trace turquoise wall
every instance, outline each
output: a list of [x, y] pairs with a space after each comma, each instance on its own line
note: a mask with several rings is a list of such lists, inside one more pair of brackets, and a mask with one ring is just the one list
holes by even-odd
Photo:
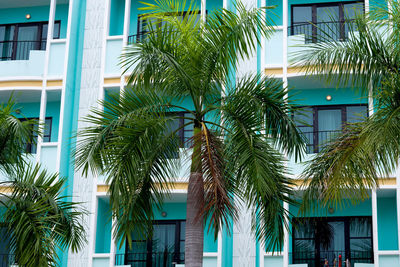
[[[52, 118], [51, 141], [52, 142], [57, 142], [58, 138], [59, 121], [60, 109], [60, 102], [49, 102], [47, 103], [46, 112], [46, 117], [50, 117]], [[39, 118], [40, 108], [40, 103], [38, 102], [36, 103], [19, 103], [18, 106], [21, 111], [21, 114], [16, 114], [17, 117], [22, 118]]]
[[110, 253], [111, 235], [112, 229], [111, 219], [111, 215], [109, 201], [98, 197], [98, 211], [96, 227], [96, 236], [95, 249], [95, 253]]
[[283, 11], [282, 1], [280, 0], [267, 0], [266, 2], [266, 6], [274, 8], [267, 10], [267, 17], [275, 22], [275, 25], [283, 25], [282, 15]]
[[[66, 196], [71, 197], [72, 195], [74, 171], [74, 163], [71, 159], [71, 145], [75, 140], [71, 138], [72, 133], [76, 132], [78, 122], [79, 102], [82, 64], [83, 46], [86, 11], [86, 0], [81, 0], [79, 1], [73, 1], [72, 9], [72, 13], [67, 15], [71, 17], [70, 40], [68, 59], [65, 91], [64, 114], [64, 118], [62, 128], [61, 152], [60, 170], [60, 176], [67, 177], [66, 188], [63, 195]], [[63, 267], [66, 267], [68, 262], [68, 249], [58, 250], [59, 260], [58, 264]]]
[[[296, 105], [331, 105], [352, 104], [356, 104], [367, 103], [367, 97], [362, 95], [360, 91], [353, 90], [350, 88], [342, 88], [338, 89], [332, 88], [322, 89], [293, 89], [289, 90], [289, 96], [294, 100]], [[327, 101], [326, 98], [327, 94], [332, 96], [332, 101]]]
[[109, 35], [112, 36], [117, 35], [121, 35], [123, 34], [124, 16], [125, 4], [125, 0], [111, 0], [110, 15], [110, 20]]
[[[49, 17], [49, 6], [38, 6], [34, 7], [24, 7], [18, 8], [0, 9], [0, 24], [23, 23], [27, 23], [48, 21]], [[68, 8], [69, 8], [68, 4], [56, 5], [56, 13], [55, 20], [61, 20], [60, 29], [60, 38], [65, 38], [66, 36], [68, 20]], [[25, 15], [30, 13], [31, 17], [28, 21], [25, 16]]]
[[377, 201], [378, 237], [378, 244], [379, 250], [398, 250], [398, 239], [397, 218], [396, 199], [395, 197], [387, 198], [379, 198], [378, 196]]

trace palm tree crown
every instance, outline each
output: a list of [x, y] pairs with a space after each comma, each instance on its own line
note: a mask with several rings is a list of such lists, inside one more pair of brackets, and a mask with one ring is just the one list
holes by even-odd
[[[118, 240], [131, 242], [131, 232], [140, 230], [145, 234], [150, 234], [154, 207], [160, 207], [165, 196], [169, 191], [180, 167], [179, 155], [191, 162], [188, 190], [185, 253], [185, 265], [190, 266], [202, 266], [203, 220], [209, 220], [216, 236], [223, 225], [228, 226], [231, 218], [236, 219], [238, 203], [243, 201], [248, 207], [253, 207], [253, 227], [258, 238], [266, 240], [267, 248], [280, 249], [283, 239], [283, 219], [287, 214], [281, 201], [290, 201], [291, 181], [286, 176], [286, 171], [281, 151], [299, 157], [304, 148], [303, 141], [289, 113], [291, 108], [282, 83], [253, 73], [235, 80], [233, 75], [238, 58], [245, 59], [255, 52], [262, 36], [269, 36], [273, 29], [266, 21], [265, 9], [255, 8], [248, 10], [239, 2], [236, 6], [236, 12], [220, 9], [209, 13], [205, 21], [196, 22], [197, 8], [178, 1], [164, 1], [146, 5], [149, 32], [141, 42], [128, 47], [122, 56], [121, 63], [126, 72], [130, 72], [129, 85], [121, 94], [101, 102], [102, 106], [84, 119], [92, 125], [80, 131], [76, 154], [78, 167], [86, 173], [90, 170], [106, 174], [113, 214], [116, 220], [115, 233]], [[177, 134], [180, 128], [170, 127], [178, 118], [185, 122], [179, 127], [191, 127], [194, 136], [183, 142], [191, 148], [189, 155], [182, 156], [182, 143]], [[169, 14], [183, 14], [181, 10], [187, 10], [183, 20]], [[156, 27], [150, 22], [163, 20], [163, 27]]]

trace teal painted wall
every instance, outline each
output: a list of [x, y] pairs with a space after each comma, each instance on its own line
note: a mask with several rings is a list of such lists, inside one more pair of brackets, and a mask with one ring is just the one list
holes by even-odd
[[[49, 102], [47, 103], [46, 112], [46, 117], [50, 117], [52, 118], [51, 141], [52, 142], [57, 142], [58, 138], [59, 121], [60, 109], [60, 102]], [[40, 103], [38, 102], [36, 103], [19, 103], [18, 106], [21, 111], [21, 114], [17, 114], [16, 116], [20, 118], [39, 118], [40, 108]]]
[[280, 26], [283, 25], [282, 15], [283, 11], [282, 1], [278, 0], [267, 0], [265, 5], [268, 7], [274, 7], [271, 9], [267, 10], [266, 14], [268, 18], [273, 20], [275, 24]]
[[389, 198], [379, 198], [378, 196], [377, 201], [378, 237], [378, 244], [379, 250], [398, 250], [398, 239], [397, 218], [396, 199], [395, 197]]
[[[0, 24], [23, 23], [28, 23], [37, 22], [48, 21], [49, 17], [49, 6], [37, 6], [35, 7], [24, 7], [18, 8], [0, 9]], [[69, 8], [68, 4], [56, 5], [56, 13], [55, 20], [61, 20], [60, 29], [60, 38], [65, 38], [66, 36], [68, 20], [68, 8]], [[25, 18], [26, 13], [31, 15], [31, 17], [29, 20]]]
[[233, 225], [233, 221], [231, 218], [229, 227], [225, 226], [223, 226], [222, 235], [222, 266], [227, 267], [232, 267], [233, 265], [232, 259], [233, 249], [233, 238], [232, 233]]
[[111, 235], [111, 215], [109, 201], [105, 200], [101, 198], [98, 198], [98, 205], [96, 229], [95, 253], [110, 253]]
[[123, 34], [124, 16], [125, 4], [125, 0], [111, 0], [110, 15], [110, 21], [109, 34], [110, 36], [121, 35]]
[[[73, 1], [72, 13], [67, 15], [71, 17], [70, 40], [70, 44], [69, 49], [65, 90], [64, 117], [62, 128], [61, 153], [60, 171], [60, 176], [67, 177], [66, 186], [64, 193], [65, 196], [71, 197], [72, 195], [74, 171], [74, 163], [71, 159], [71, 143], [76, 142], [72, 137], [72, 133], [76, 132], [77, 128], [79, 107], [80, 88], [82, 67], [83, 45], [86, 13], [86, 0], [81, 0], [79, 1]], [[58, 251], [59, 259], [59, 266], [66, 267], [68, 262], [68, 249]]]
[[[367, 97], [362, 95], [360, 91], [353, 90], [350, 88], [342, 88], [338, 89], [332, 88], [326, 88], [322, 89], [291, 89], [289, 92], [289, 96], [294, 100], [297, 105], [331, 105], [352, 104], [356, 104], [367, 103]], [[327, 95], [332, 95], [332, 100], [327, 102], [326, 97]]]

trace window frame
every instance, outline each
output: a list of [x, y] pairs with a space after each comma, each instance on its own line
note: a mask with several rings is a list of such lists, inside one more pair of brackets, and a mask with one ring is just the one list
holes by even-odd
[[[45, 143], [47, 143], [51, 142], [51, 137], [53, 122], [53, 117], [45, 117], [45, 123], [46, 125], [46, 121], [50, 121], [49, 134], [47, 135], [44, 134], [45, 130], [43, 130], [43, 141], [47, 136], [49, 139], [49, 141]], [[28, 153], [32, 154], [36, 154], [37, 148], [37, 142], [36, 144], [32, 143], [26, 143], [26, 147], [25, 152]], [[18, 118], [21, 122], [30, 120], [34, 120], [39, 122], [40, 118], [36, 117], [30, 117], [26, 118]], [[33, 139], [38, 137], [39, 136], [34, 136], [32, 131], [32, 133], [31, 134]], [[44, 140], [43, 142], [45, 142]]]
[[[313, 124], [310, 126], [302, 125], [298, 125], [295, 127], [311, 127], [313, 128], [312, 133], [313, 140], [313, 144], [307, 144], [307, 147], [312, 146], [312, 152], [306, 154], [318, 153], [319, 151], [319, 140], [318, 133], [321, 132], [317, 129], [319, 128], [318, 121], [318, 111], [323, 110], [332, 110], [334, 109], [341, 110], [341, 118], [342, 122], [341, 127], [341, 131], [343, 131], [348, 122], [347, 119], [347, 107], [365, 107], [367, 108], [366, 117], [368, 117], [369, 116], [368, 111], [368, 104], [364, 103], [366, 104], [353, 104], [331, 105], [321, 105], [303, 106], [299, 106], [300, 110], [302, 108], [311, 108], [312, 110], [312, 116], [313, 116], [312, 120]], [[294, 119], [294, 115], [293, 113], [293, 117]], [[307, 133], [309, 132], [304, 132]]]
[[[308, 25], [312, 22], [312, 41], [313, 43], [317, 42], [317, 29], [316, 25], [318, 24], [317, 17], [317, 8], [322, 7], [339, 7], [339, 12], [338, 16], [340, 20], [336, 21], [340, 23], [339, 40], [343, 41], [346, 39], [345, 32], [345, 23], [349, 21], [345, 19], [344, 15], [344, 5], [349, 4], [354, 4], [361, 3], [362, 5], [363, 13], [365, 13], [365, 1], [355, 1], [351, 0], [353, 1], [348, 1], [316, 3], [298, 4], [291, 5], [291, 24], [290, 22], [291, 30], [290, 35], [294, 35], [294, 27], [297, 25]], [[311, 21], [298, 22], [294, 23], [294, 7], [311, 7]]]
[[[154, 220], [152, 224], [155, 225], [175, 225], [174, 250], [173, 255], [174, 253], [173, 261], [179, 264], [184, 262], [184, 258], [182, 261], [180, 258], [180, 242], [182, 241], [186, 241], [180, 239], [181, 229], [181, 225], [184, 221], [186, 224], [186, 219], [178, 219], [176, 220]], [[152, 237], [145, 240], [136, 240], [132, 239], [132, 242], [146, 242], [146, 260], [137, 260], [137, 262], [145, 262], [146, 266], [152, 266], [152, 256], [153, 252], [152, 248], [153, 244], [153, 239]], [[129, 250], [129, 246], [125, 246], [125, 255], [128, 255], [130, 253], [136, 253], [134, 252]], [[127, 265], [130, 263], [127, 256], [125, 256], [124, 259], [124, 264]], [[127, 243], [127, 238], [126, 241]]]
[[[353, 259], [351, 256], [352, 252], [350, 246], [350, 241], [353, 239], [370, 239], [371, 245], [371, 256], [369, 259], [373, 264], [374, 260], [373, 253], [374, 255], [374, 244], [373, 235], [372, 216], [334, 216], [330, 217], [299, 217], [293, 218], [293, 222], [301, 222], [301, 220], [323, 220], [328, 223], [329, 222], [344, 222], [344, 236], [345, 246], [344, 250], [346, 259], [349, 258], [351, 263]], [[296, 230], [295, 232], [296, 223], [292, 223], [292, 262], [295, 263], [296, 254], [295, 250], [296, 246], [296, 240], [314, 240], [315, 247], [314, 254], [314, 258], [304, 258], [304, 260], [311, 260], [315, 261], [315, 264], [321, 262], [320, 252], [320, 238], [317, 233], [314, 233], [314, 238], [296, 238], [295, 236]], [[366, 219], [370, 221], [370, 236], [364, 237], [351, 237], [350, 230], [350, 223], [352, 219]], [[367, 259], [367, 258], [354, 258], [357, 259]]]
[[[2, 24], [0, 24], [0, 27], [13, 27], [14, 25], [14, 29], [13, 38], [10, 40], [5, 40], [0, 39], [0, 43], [3, 42], [12, 42], [12, 52], [11, 56], [9, 60], [16, 60], [18, 42], [19, 42], [23, 41], [18, 41], [18, 33], [19, 27], [34, 26], [38, 26], [38, 32], [36, 38], [31, 42], [36, 42], [38, 43], [36, 49], [37, 50], [44, 50], [46, 46], [46, 42], [43, 46], [42, 42], [47, 41], [47, 36], [44, 36], [46, 38], [43, 38], [43, 29], [44, 25], [49, 24], [49, 22], [47, 21], [41, 21], [39, 22], [16, 23]], [[61, 20], [55, 20], [53, 25], [60, 25], [58, 26], [59, 28], [58, 33], [55, 37], [54, 34], [54, 28], [53, 31], [53, 39], [58, 39], [60, 38], [61, 26]], [[7, 57], [3, 57], [2, 54], [3, 52], [0, 51], [0, 61], [8, 60], [7, 59]]]

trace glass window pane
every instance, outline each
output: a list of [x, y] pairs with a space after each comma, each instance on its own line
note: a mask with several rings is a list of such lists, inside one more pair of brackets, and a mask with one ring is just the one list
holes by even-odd
[[371, 256], [372, 247], [372, 243], [370, 238], [366, 239], [350, 239], [350, 249], [352, 253], [352, 258], [370, 258]]
[[296, 6], [294, 7], [293, 8], [293, 23], [297, 23], [301, 22], [305, 23], [306, 22], [311, 22], [312, 20], [312, 7], [310, 6]]
[[311, 240], [295, 240], [295, 244], [294, 253], [295, 254], [297, 259], [303, 259], [312, 258], [314, 257], [315, 247], [315, 242], [312, 238]]
[[52, 120], [50, 119], [46, 119], [45, 121], [44, 130], [43, 141], [46, 142], [51, 142], [51, 134]]
[[294, 237], [297, 238], [314, 238], [315, 234], [315, 225], [312, 221], [308, 220], [303, 220], [300, 222], [296, 223], [296, 224], [294, 227]]
[[159, 225], [154, 225], [153, 234], [152, 244], [152, 248], [153, 252], [174, 252], [175, 248], [175, 228], [176, 228], [175, 224], [157, 224]]
[[350, 222], [350, 237], [371, 237], [372, 234], [371, 229], [371, 222], [370, 218], [352, 218]]
[[367, 114], [367, 107], [365, 106], [350, 106], [346, 108], [347, 118], [347, 123], [354, 123], [359, 122], [366, 118]]
[[180, 224], [180, 240], [185, 240], [186, 223], [185, 220], [184, 222], [183, 220]]
[[343, 5], [344, 17], [347, 20], [356, 18], [356, 16], [361, 15], [363, 12], [363, 4], [361, 3], [351, 3], [349, 4], [345, 4]]

